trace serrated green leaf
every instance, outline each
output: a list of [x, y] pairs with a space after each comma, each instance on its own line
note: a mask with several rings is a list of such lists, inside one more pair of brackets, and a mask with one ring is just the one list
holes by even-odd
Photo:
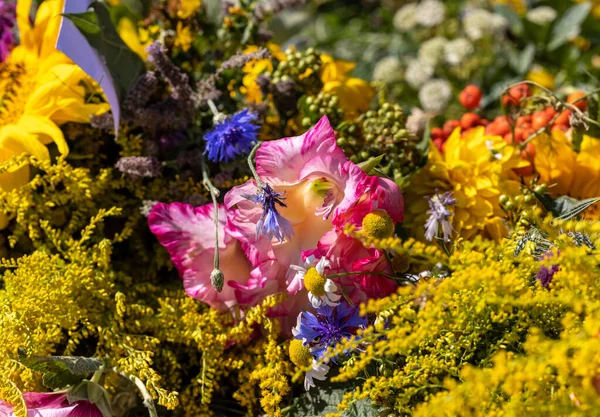
[[360, 163], [358, 165], [366, 174], [371, 175], [372, 175], [372, 173], [377, 167], [381, 162], [385, 154], [381, 154], [380, 156], [374, 157], [369, 158], [368, 160]]
[[[295, 398], [292, 407], [285, 417], [322, 417], [329, 413], [333, 413], [337, 412], [337, 407], [342, 401], [345, 394], [354, 390], [349, 385], [342, 388], [320, 388], [304, 394]], [[379, 417], [379, 413], [371, 404], [371, 400], [361, 400], [353, 403], [342, 415], [344, 417]]]
[[558, 48], [579, 34], [581, 29], [581, 25], [588, 15], [591, 9], [591, 3], [586, 2], [577, 4], [571, 7], [553, 24], [548, 45], [548, 50], [552, 51]]
[[42, 381], [46, 387], [54, 389], [79, 384], [84, 377], [97, 370], [102, 366], [102, 361], [97, 359], [80, 357], [54, 356], [43, 357], [41, 356], [28, 356], [24, 349], [18, 349], [19, 361], [24, 365], [33, 370], [43, 373]]
[[129, 49], [120, 37], [112, 21], [109, 10], [103, 2], [95, 1], [90, 6], [91, 10], [81, 13], [63, 15], [72, 21], [91, 46], [104, 60], [112, 78], [121, 104], [128, 92], [145, 68], [144, 63], [138, 55]]

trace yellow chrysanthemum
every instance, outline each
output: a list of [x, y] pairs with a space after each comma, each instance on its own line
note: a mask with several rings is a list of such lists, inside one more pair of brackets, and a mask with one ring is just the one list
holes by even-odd
[[367, 110], [370, 102], [376, 93], [367, 81], [357, 78], [347, 76], [354, 69], [355, 64], [347, 61], [335, 60], [330, 55], [322, 54], [321, 56], [322, 64], [321, 79], [324, 85], [322, 90], [325, 92], [332, 92], [339, 97], [341, 107], [344, 111], [347, 117], [352, 117], [359, 113]]
[[[263, 98], [260, 88], [256, 82], [257, 77], [264, 72], [273, 72], [273, 64], [270, 58], [260, 60], [252, 61], [245, 64], [243, 71], [245, 74], [242, 80], [243, 86], [240, 87], [240, 92], [246, 96], [247, 102], [257, 104], [262, 102]], [[285, 61], [286, 57], [277, 44], [269, 43], [267, 47], [273, 57], [279, 61]], [[248, 47], [244, 50], [244, 53], [249, 53], [256, 52], [260, 47], [252, 45]]]
[[[39, 6], [34, 25], [30, 25], [29, 14], [32, 0], [19, 0], [17, 7], [17, 22], [20, 33], [21, 44], [15, 48], [5, 62], [0, 65], [0, 162], [4, 162], [16, 155], [28, 153], [42, 160], [48, 160], [50, 155], [46, 145], [55, 142], [61, 155], [68, 153], [68, 147], [63, 134], [58, 125], [68, 122], [89, 122], [90, 115], [100, 113], [107, 110], [107, 105], [85, 104], [85, 88], [80, 83], [87, 78], [86, 74], [63, 54], [55, 49], [63, 3], [61, 0], [46, 0]], [[15, 171], [0, 175], [0, 190], [9, 191], [26, 183], [29, 179], [29, 167], [23, 166]], [[0, 229], [7, 225], [6, 215], [0, 214]]]
[[445, 145], [445, 151], [443, 155], [431, 144], [428, 164], [412, 178], [411, 183], [405, 192], [406, 207], [404, 224], [412, 228], [416, 236], [424, 237], [424, 226], [428, 217], [429, 204], [425, 197], [434, 195], [436, 190], [440, 192], [451, 191], [456, 202], [452, 224], [455, 235], [469, 238], [477, 234], [482, 234], [498, 240], [507, 234], [505, 226], [502, 222], [503, 214], [498, 201], [500, 195], [511, 189], [518, 189], [518, 182], [508, 179], [513, 177], [512, 169], [527, 164], [522, 161], [516, 148], [506, 144], [500, 136], [485, 136], [483, 126], [474, 129], [461, 139], [460, 129], [456, 129], [451, 135]]
[[[536, 171], [540, 176], [540, 182], [547, 184], [550, 193], [554, 196], [566, 195], [578, 199], [582, 199], [600, 197], [600, 161], [598, 157], [600, 153], [600, 139], [584, 135], [580, 148], [579, 154], [573, 150], [571, 143], [563, 131], [554, 130], [551, 136], [544, 134], [533, 139], [536, 149], [534, 164]], [[589, 216], [595, 216], [599, 208], [585, 213]]]

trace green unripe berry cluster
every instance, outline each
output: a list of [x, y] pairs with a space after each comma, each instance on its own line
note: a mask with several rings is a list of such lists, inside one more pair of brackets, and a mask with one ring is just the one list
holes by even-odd
[[271, 75], [272, 84], [276, 84], [282, 81], [292, 80], [297, 85], [303, 88], [304, 92], [316, 94], [322, 87], [322, 83], [320, 77], [322, 62], [320, 58], [320, 54], [312, 48], [302, 51], [296, 51], [295, 48], [288, 48], [285, 52], [286, 60], [280, 61]]
[[308, 96], [305, 100], [305, 116], [302, 120], [302, 125], [304, 128], [308, 128], [316, 123], [323, 115], [327, 115], [332, 125], [336, 126], [343, 121], [344, 115], [343, 111], [339, 105], [339, 99], [337, 96], [327, 92], [320, 92], [315, 96]]

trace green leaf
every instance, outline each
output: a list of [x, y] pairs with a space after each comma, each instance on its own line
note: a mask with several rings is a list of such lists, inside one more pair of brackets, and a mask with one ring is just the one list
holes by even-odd
[[515, 71], [519, 74], [523, 75], [527, 72], [531, 65], [534, 59], [536, 50], [534, 44], [530, 43], [524, 48], [522, 52], [515, 55], [511, 57], [511, 65]]
[[541, 202], [545, 209], [552, 213], [554, 217], [567, 220], [571, 219], [584, 212], [587, 208], [600, 201], [600, 197], [582, 200], [578, 200], [567, 196], [563, 196], [553, 199], [548, 193], [541, 194], [534, 191], [533, 192], [537, 199]]
[[46, 387], [55, 389], [77, 384], [86, 376], [98, 370], [102, 365], [102, 361], [93, 358], [60, 356], [50, 356], [46, 357], [38, 356], [28, 356], [24, 349], [19, 348], [18, 352], [19, 356], [19, 361], [24, 365], [33, 370], [38, 371], [43, 373], [43, 383]]
[[[353, 389], [348, 387], [346, 388], [320, 388], [306, 393], [295, 398], [290, 410], [285, 417], [319, 417], [327, 414], [336, 412], [338, 404], [342, 402], [344, 395]], [[344, 417], [379, 417], [379, 412], [371, 404], [371, 400], [360, 400], [353, 403], [342, 415]]]
[[494, 6], [494, 11], [504, 17], [508, 21], [510, 29], [512, 33], [518, 36], [522, 34], [524, 27], [523, 22], [519, 15], [510, 7], [506, 5], [497, 3]]
[[70, 405], [75, 402], [84, 400], [96, 405], [102, 414], [103, 417], [112, 417], [113, 415], [112, 409], [110, 403], [110, 399], [105, 389], [100, 385], [92, 381], [84, 380], [68, 392], [67, 399]]
[[374, 157], [369, 158], [368, 160], [360, 163], [358, 165], [366, 174], [371, 175], [372, 175], [372, 173], [375, 169], [381, 162], [385, 154], [381, 154], [380, 156]]
[[[600, 95], [595, 94], [587, 98], [588, 110], [588, 114], [591, 119], [596, 121], [600, 121], [599, 104], [598, 100]], [[600, 128], [592, 123], [588, 134], [593, 137], [600, 137]]]
[[73, 14], [65, 14], [65, 17], [72, 21], [73, 23], [86, 39], [90, 45], [104, 60], [112, 78], [121, 104], [128, 92], [145, 68], [144, 63], [138, 55], [129, 49], [120, 37], [111, 19], [110, 12], [104, 3], [95, 0], [90, 6], [92, 10], [86, 12]]
[[142, 18], [147, 17], [150, 12], [152, 4], [151, 0], [121, 0], [121, 4], [131, 11], [134, 14]]
[[577, 4], [571, 7], [553, 24], [548, 45], [548, 50], [552, 51], [558, 48], [570, 40], [578, 35], [581, 29], [581, 25], [588, 15], [591, 9], [591, 3], [587, 2]]

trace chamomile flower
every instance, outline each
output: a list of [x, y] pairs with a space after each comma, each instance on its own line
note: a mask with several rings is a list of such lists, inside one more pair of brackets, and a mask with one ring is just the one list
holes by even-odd
[[305, 374], [304, 386], [307, 391], [312, 387], [315, 387], [314, 379], [322, 381], [326, 379], [326, 376], [329, 370], [329, 366], [326, 364], [319, 364], [314, 357], [309, 347], [305, 345], [307, 340], [301, 340], [295, 339], [291, 341], [289, 348], [289, 354], [291, 362], [298, 367], [308, 367], [312, 362], [312, 368]]
[[330, 262], [325, 258], [321, 258], [315, 265], [315, 259], [313, 255], [307, 258], [304, 266], [292, 265], [289, 267], [297, 272], [294, 280], [302, 280], [305, 288], [309, 291], [309, 299], [315, 308], [325, 305], [334, 306], [338, 305], [341, 297], [339, 294], [335, 294], [338, 288], [332, 280], [327, 278], [324, 272], [326, 268], [330, 266]]

